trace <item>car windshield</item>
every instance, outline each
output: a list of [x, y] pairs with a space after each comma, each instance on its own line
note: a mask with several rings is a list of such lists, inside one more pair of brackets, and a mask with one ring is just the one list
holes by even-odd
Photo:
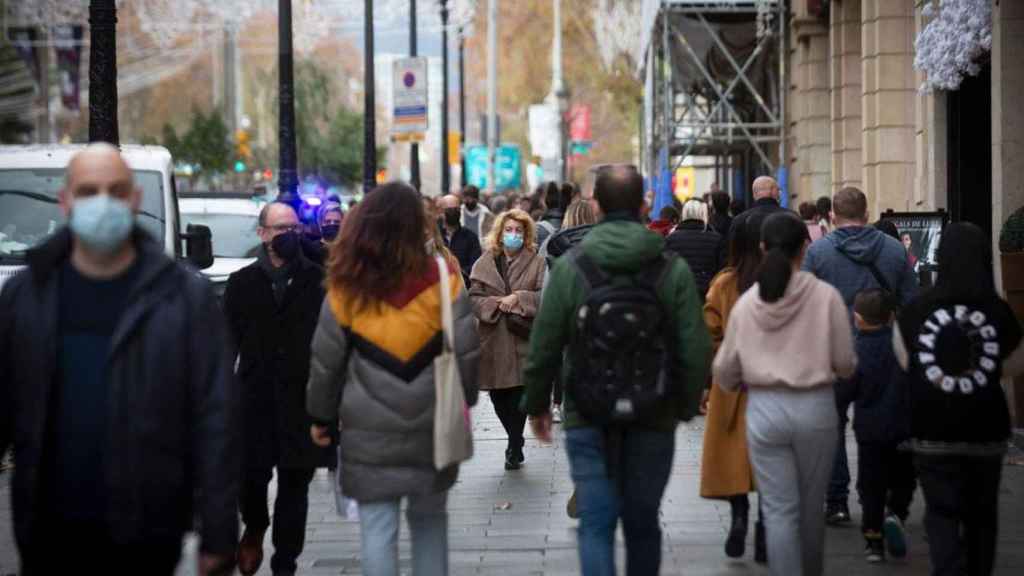
[[[62, 169], [0, 169], [0, 260], [23, 260], [25, 252], [42, 242], [66, 221], [58, 202], [58, 193], [64, 184], [66, 172]], [[160, 172], [154, 171], [136, 171], [133, 177], [142, 190], [142, 201], [137, 223], [154, 237], [163, 242], [165, 225], [163, 184]]]
[[209, 226], [212, 234], [212, 246], [215, 257], [234, 258], [253, 258], [257, 256], [261, 241], [257, 234], [257, 226], [258, 220], [257, 215], [213, 213], [183, 213], [181, 215], [184, 227], [190, 224]]

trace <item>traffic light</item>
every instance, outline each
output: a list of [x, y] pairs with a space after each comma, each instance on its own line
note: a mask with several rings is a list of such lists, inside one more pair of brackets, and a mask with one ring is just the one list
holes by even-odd
[[252, 157], [252, 152], [250, 142], [250, 136], [247, 130], [243, 129], [239, 129], [235, 132], [236, 150], [236, 156], [239, 160], [247, 163], [251, 161]]

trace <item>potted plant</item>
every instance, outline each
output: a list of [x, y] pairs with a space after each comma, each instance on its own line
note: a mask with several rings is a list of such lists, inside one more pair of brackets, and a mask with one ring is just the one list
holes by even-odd
[[[1019, 321], [1024, 323], [1024, 205], [1012, 213], [1005, 222], [1000, 233], [999, 242], [1003, 287], [1006, 298]], [[1013, 383], [1013, 399], [1016, 428], [1024, 428], [1024, 377], [1017, 377]]]

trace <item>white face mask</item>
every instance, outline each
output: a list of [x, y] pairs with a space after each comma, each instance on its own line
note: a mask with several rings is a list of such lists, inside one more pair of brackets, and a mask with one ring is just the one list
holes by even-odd
[[78, 239], [90, 248], [99, 252], [111, 253], [121, 246], [131, 233], [134, 225], [133, 213], [127, 202], [113, 198], [106, 194], [98, 194], [94, 196], [74, 200], [71, 206], [69, 225], [71, 230]]

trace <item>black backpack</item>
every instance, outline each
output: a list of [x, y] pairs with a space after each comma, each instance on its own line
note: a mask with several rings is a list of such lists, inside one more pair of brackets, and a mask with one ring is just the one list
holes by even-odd
[[626, 425], [650, 420], [658, 407], [674, 395], [670, 367], [672, 337], [671, 314], [659, 301], [657, 291], [675, 256], [661, 255], [646, 265], [626, 283], [611, 282], [617, 277], [604, 272], [578, 247], [571, 252], [573, 262], [586, 283], [587, 297], [576, 313], [576, 336], [571, 348], [574, 366], [573, 376], [568, 383], [568, 389], [580, 414], [590, 423], [601, 426]]

